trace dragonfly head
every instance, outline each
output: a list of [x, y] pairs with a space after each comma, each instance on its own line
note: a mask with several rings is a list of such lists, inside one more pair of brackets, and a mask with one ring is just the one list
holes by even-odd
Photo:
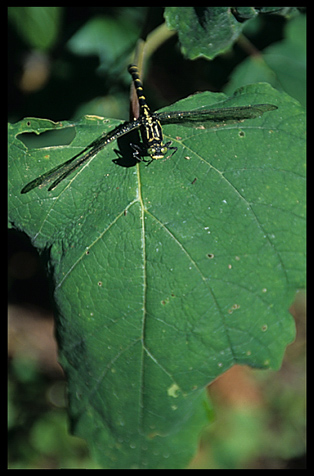
[[148, 154], [151, 158], [153, 160], [163, 159], [164, 157], [167, 153], [169, 149], [173, 149], [177, 150], [177, 148], [171, 147], [172, 142], [170, 141], [164, 144], [161, 141], [159, 144], [155, 144], [147, 149]]
[[168, 150], [167, 144], [162, 144], [151, 147], [150, 146], [147, 150], [148, 155], [154, 160], [163, 159]]

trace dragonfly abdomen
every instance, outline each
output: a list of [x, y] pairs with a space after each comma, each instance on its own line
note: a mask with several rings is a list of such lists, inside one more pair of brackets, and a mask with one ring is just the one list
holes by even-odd
[[132, 77], [135, 89], [137, 94], [140, 107], [141, 111], [141, 115], [148, 117], [151, 117], [150, 110], [150, 109], [147, 104], [145, 96], [143, 92], [143, 87], [141, 81], [139, 77], [138, 70], [137, 66], [133, 65], [129, 65], [128, 70]]

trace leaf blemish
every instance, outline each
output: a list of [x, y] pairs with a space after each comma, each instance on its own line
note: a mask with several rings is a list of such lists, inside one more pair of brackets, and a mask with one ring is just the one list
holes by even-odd
[[168, 396], [175, 398], [177, 398], [179, 395], [179, 391], [180, 389], [178, 385], [174, 383], [167, 389], [167, 392]]
[[236, 310], [240, 308], [240, 305], [238, 304], [233, 304], [229, 310], [228, 311], [229, 314], [231, 314]]

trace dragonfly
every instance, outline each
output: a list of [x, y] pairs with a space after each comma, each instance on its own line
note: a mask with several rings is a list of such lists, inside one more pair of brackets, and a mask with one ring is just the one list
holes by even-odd
[[36, 178], [24, 186], [20, 193], [25, 194], [36, 188], [42, 188], [49, 185], [48, 191], [54, 190], [60, 182], [88, 161], [92, 159], [109, 144], [132, 131], [140, 130], [142, 141], [141, 145], [130, 143], [134, 159], [139, 162], [144, 161], [148, 165], [157, 160], [164, 159], [168, 152], [171, 152], [167, 159], [173, 156], [178, 148], [172, 145], [172, 141], [164, 142], [162, 125], [173, 124], [178, 124], [190, 127], [198, 127], [202, 129], [213, 127], [219, 123], [223, 124], [241, 122], [247, 119], [253, 119], [261, 116], [266, 112], [276, 110], [277, 106], [270, 104], [260, 104], [244, 106], [219, 108], [220, 109], [201, 107], [190, 111], [152, 112], [147, 104], [137, 66], [133, 64], [128, 67], [137, 95], [139, 106], [139, 116], [130, 121], [123, 122], [112, 130], [99, 136], [84, 149], [72, 158]]

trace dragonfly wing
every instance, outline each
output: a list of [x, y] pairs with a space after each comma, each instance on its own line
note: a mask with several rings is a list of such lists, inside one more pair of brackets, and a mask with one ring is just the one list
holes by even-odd
[[41, 188], [46, 185], [50, 183], [54, 178], [61, 174], [61, 169], [63, 170], [68, 167], [72, 164], [76, 157], [75, 157], [73, 158], [72, 158], [66, 162], [61, 164], [50, 170], [44, 174], [38, 177], [32, 181], [25, 185], [21, 191], [22, 194], [27, 193], [37, 187]]
[[[141, 125], [141, 121], [134, 121], [132, 122], [126, 122], [118, 126], [110, 132], [104, 134], [94, 141], [78, 155], [74, 157], [64, 164], [64, 166], [55, 172], [53, 171], [49, 178], [49, 183], [54, 180], [52, 184], [48, 189], [48, 192], [52, 190], [65, 178], [75, 170], [89, 160], [93, 158], [106, 146], [110, 143], [133, 130], [138, 129]], [[45, 183], [41, 183], [40, 188], [48, 184], [47, 177]], [[88, 149], [91, 149], [83, 155], [80, 155]]]
[[269, 104], [257, 104], [259, 105], [232, 107], [217, 109], [209, 109], [201, 108], [189, 111], [176, 111], [157, 113], [156, 116], [161, 124], [180, 124], [188, 127], [201, 125], [205, 128], [209, 128], [213, 127], [219, 123], [236, 123], [246, 119], [251, 119], [262, 116], [265, 112], [277, 109], [277, 106]]
[[97, 153], [104, 147], [115, 140], [128, 133], [139, 128], [142, 124], [142, 118], [139, 118], [131, 122], [126, 121], [107, 133], [105, 133], [92, 142], [83, 152], [87, 149], [92, 148], [97, 148]]
[[21, 191], [22, 194], [27, 193], [37, 187], [41, 188], [47, 185], [51, 184], [48, 190], [51, 191], [65, 178], [71, 173], [87, 161], [94, 157], [107, 145], [122, 136], [133, 130], [138, 129], [141, 125], [140, 119], [132, 122], [126, 122], [118, 126], [111, 131], [100, 136], [78, 154], [67, 161], [55, 167], [27, 184]]

